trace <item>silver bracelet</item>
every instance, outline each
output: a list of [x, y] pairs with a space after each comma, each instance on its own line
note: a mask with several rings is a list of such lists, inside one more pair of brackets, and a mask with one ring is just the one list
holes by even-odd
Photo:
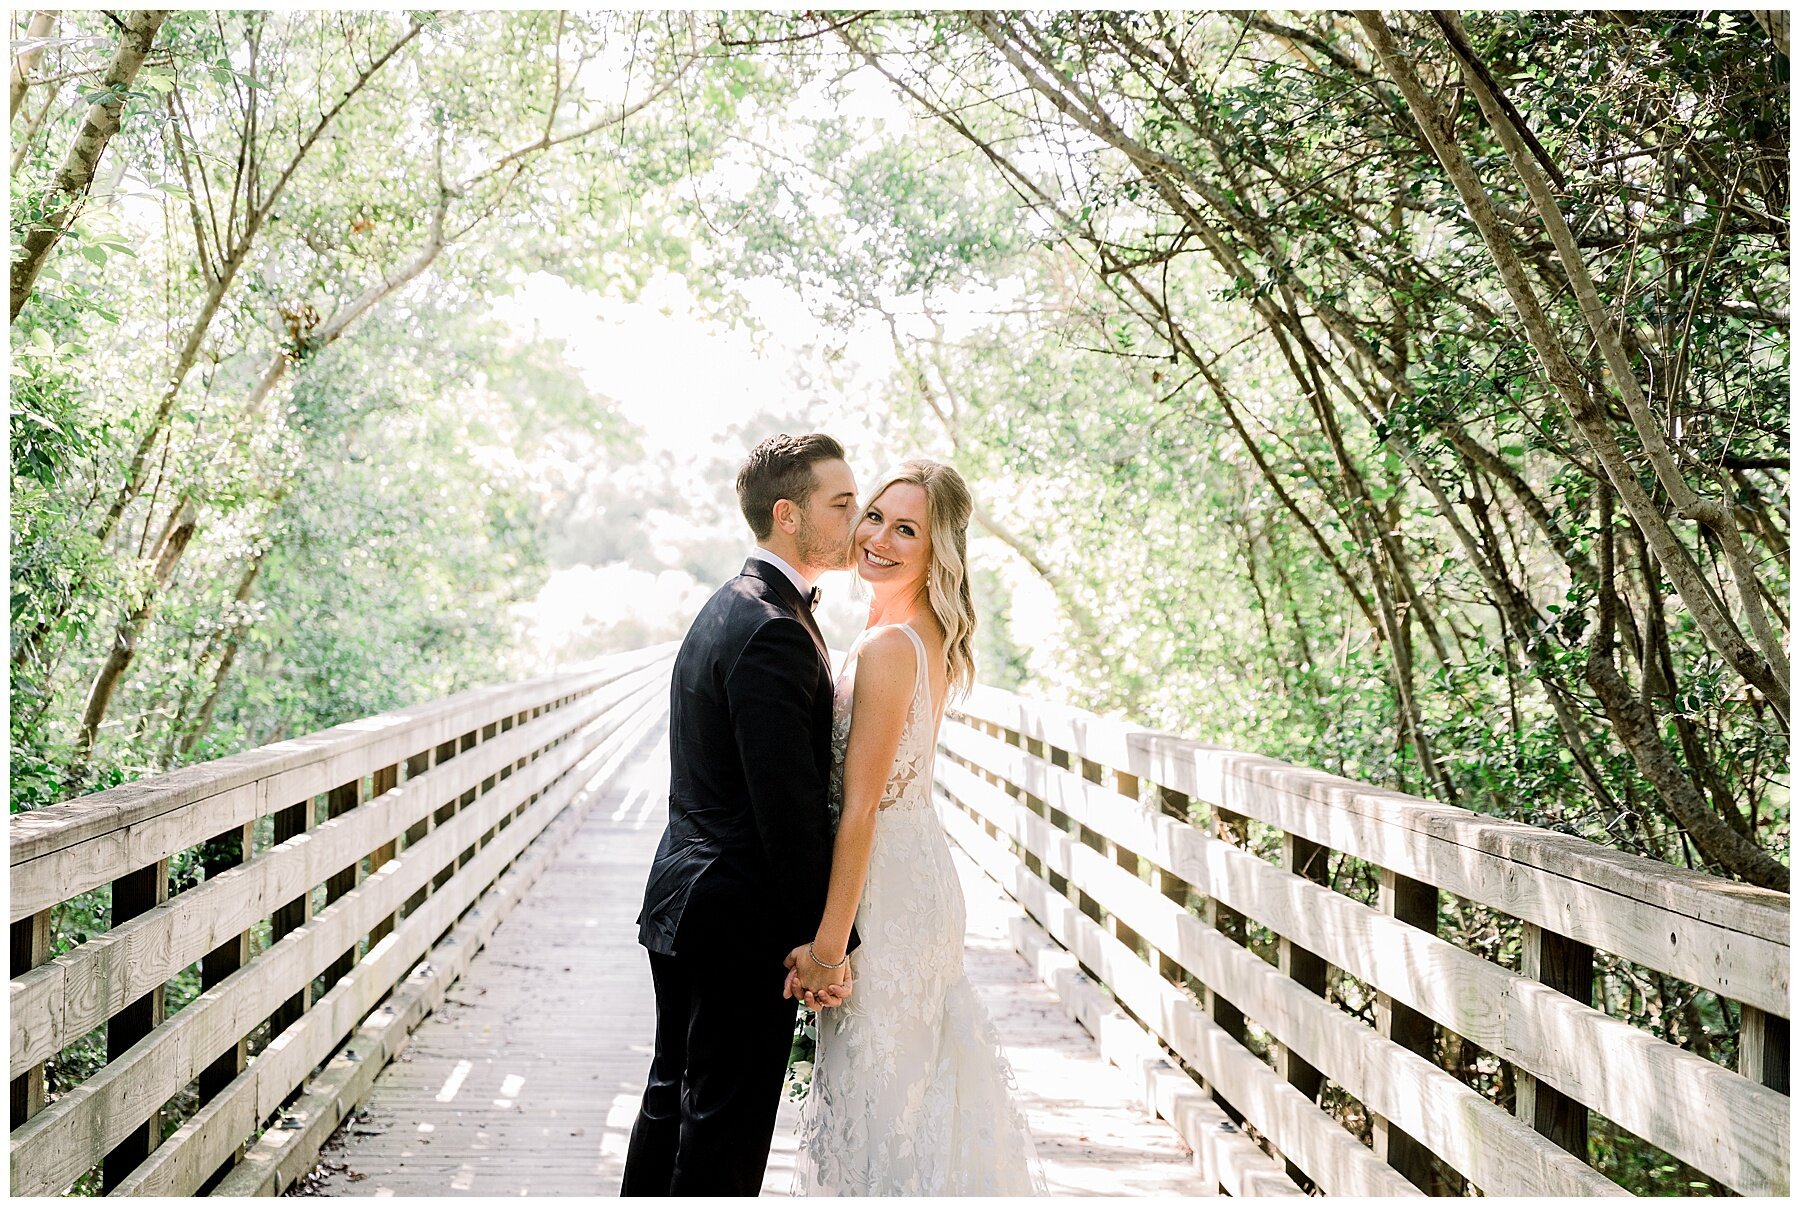
[[847, 962], [849, 953], [835, 963], [826, 962], [817, 957], [813, 944], [810, 940], [807, 946], [809, 957], [822, 968], [833, 969], [841, 968]]

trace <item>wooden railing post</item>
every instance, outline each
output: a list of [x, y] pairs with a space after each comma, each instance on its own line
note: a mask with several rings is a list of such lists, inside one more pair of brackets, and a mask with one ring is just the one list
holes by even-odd
[[[530, 760], [529, 755], [524, 755], [502, 769], [499, 778], [503, 781], [525, 768]], [[503, 733], [528, 722], [528, 715], [522, 712], [504, 720], [501, 727]], [[523, 801], [514, 809], [511, 816], [516, 819], [523, 816], [529, 808], [529, 802]]]
[[[1380, 910], [1408, 924], [1436, 933], [1438, 892], [1435, 886], [1406, 877], [1387, 869], [1380, 869], [1378, 900]], [[1430, 1192], [1432, 1176], [1432, 1163], [1429, 1150], [1373, 1111], [1368, 1113], [1372, 1125], [1375, 1154], [1417, 1186]], [[1395, 1043], [1430, 1060], [1433, 1056], [1434, 1026], [1430, 1018], [1378, 991], [1376, 995], [1376, 1030]]]
[[[496, 819], [495, 824], [484, 831], [478, 838], [474, 850], [478, 851], [487, 845], [503, 826], [506, 819]], [[498, 734], [498, 721], [482, 727], [480, 731], [480, 742], [491, 741]], [[479, 795], [485, 795], [493, 789], [500, 779], [498, 771], [484, 780], [479, 784]]]
[[[1528, 922], [1523, 923], [1521, 973], [1587, 1005], [1592, 1005], [1594, 970], [1593, 948]], [[1529, 1074], [1515, 1067], [1515, 1112], [1518, 1118], [1559, 1146], [1586, 1159], [1588, 1134], [1587, 1107], [1582, 1103], [1548, 1087]]]
[[[208, 880], [230, 868], [242, 865], [253, 854], [255, 826], [252, 821], [233, 828], [209, 840], [203, 849], [203, 874]], [[247, 964], [254, 955], [254, 932], [246, 930], [214, 949], [202, 959], [201, 987], [203, 993]], [[235, 1045], [202, 1070], [198, 1083], [198, 1102], [203, 1106], [214, 1098], [249, 1065], [249, 1037], [247, 1033], [239, 1037]], [[221, 1177], [244, 1152], [244, 1144], [239, 1144], [231, 1159], [224, 1162], [212, 1177]]]
[[[165, 902], [168, 898], [169, 861], [165, 858], [112, 881], [112, 928]], [[110, 1017], [106, 1029], [107, 1061], [114, 1061], [163, 1022], [165, 1006], [164, 987], [159, 985]], [[160, 1104], [126, 1138], [107, 1152], [102, 1165], [102, 1192], [110, 1191], [160, 1145], [162, 1108]]]
[[[1151, 958], [1148, 943], [1115, 915], [1109, 918], [1109, 925], [1115, 938], [1145, 958]], [[1119, 846], [1111, 840], [1105, 840], [1104, 848], [1115, 863], [1135, 877], [1139, 877], [1140, 861], [1138, 853]], [[1139, 803], [1140, 785], [1137, 776], [1123, 771], [1114, 771], [1113, 788], [1123, 797], [1135, 804]]]
[[[1238, 1006], [1220, 996], [1212, 985], [1203, 985], [1200, 1004], [1208, 1016], [1237, 1044], [1247, 1046], [1247, 1032], [1244, 1014]], [[1205, 922], [1234, 943], [1244, 945], [1246, 938], [1246, 919], [1242, 913], [1225, 905], [1209, 895], [1204, 902], [1202, 917]], [[1211, 810], [1212, 828], [1216, 838], [1242, 848], [1248, 845], [1248, 817], [1214, 806]], [[1214, 1097], [1235, 1122], [1242, 1122], [1244, 1116], [1233, 1105], [1218, 1097]]]
[[[361, 804], [364, 782], [360, 779], [331, 789], [328, 794], [327, 819], [341, 816]], [[363, 877], [360, 858], [326, 880], [325, 906], [329, 905], [353, 890]], [[347, 951], [330, 965], [324, 974], [324, 988], [326, 992], [356, 964], [358, 956], [358, 945], [354, 942]]]
[[[1070, 832], [1077, 842], [1101, 854], [1108, 854], [1109, 845], [1103, 836], [1071, 818], [1069, 822]], [[1079, 767], [1076, 773], [1089, 782], [1098, 784], [1103, 782], [1103, 770], [1099, 764], [1082, 756], [1077, 752], [1071, 752], [1070, 765], [1072, 771], [1078, 761]], [[1089, 894], [1082, 892], [1080, 896], [1080, 907], [1082, 912], [1091, 919], [1102, 924], [1109, 932], [1116, 935], [1115, 927], [1103, 916], [1104, 911], [1097, 901]]]
[[[1035, 876], [1054, 886], [1051, 878], [1053, 874], [1044, 864], [1041, 858], [1029, 849], [1022, 847], [1022, 857], [1028, 870]], [[1049, 813], [1047, 804], [1039, 797], [1021, 788], [1020, 799], [1026, 809], [1041, 819], [1048, 821]], [[1046, 748], [1041, 739], [1022, 736], [1023, 746], [1029, 754], [1039, 759], [1047, 758]]]
[[[472, 786], [459, 797], [452, 814], [459, 813], [475, 801], [480, 791], [479, 786]], [[453, 866], [454, 870], [459, 871], [473, 859], [479, 839], [470, 844], [455, 860]], [[463, 735], [459, 743], [459, 753], [465, 753], [473, 749], [479, 740], [479, 731], [472, 731]]]
[[[240, 866], [251, 856], [254, 843], [254, 823], [244, 823], [210, 839], [203, 849], [202, 865], [205, 878], [209, 880], [230, 868]], [[201, 987], [204, 992], [247, 964], [252, 957], [253, 931], [244, 931], [210, 951], [202, 960]], [[199, 1101], [204, 1104], [248, 1066], [248, 1038], [240, 1037], [234, 1049], [223, 1054], [202, 1071], [199, 1081]]]
[[[1074, 903], [1079, 911], [1097, 923], [1100, 918], [1098, 907], [1080, 889], [1079, 885], [1052, 869], [1047, 869], [1050, 882], [1055, 891]], [[1076, 841], [1081, 841], [1079, 824], [1046, 801], [1047, 819], [1053, 827], [1075, 837]], [[1050, 764], [1067, 772], [1073, 770], [1073, 760], [1070, 752], [1063, 748], [1051, 746], [1047, 748]]]
[[[405, 766], [406, 780], [410, 781], [423, 774], [432, 766], [432, 750], [427, 750], [408, 757]], [[433, 824], [432, 814], [428, 813], [406, 830], [403, 838], [404, 848], [409, 849], [428, 834]], [[431, 889], [429, 883], [419, 888], [402, 906], [402, 914], [409, 917], [426, 899]]]
[[1739, 1073], [1784, 1095], [1789, 1094], [1789, 1020], [1755, 1007], [1741, 1004], [1739, 1043]]
[[[271, 916], [271, 945], [306, 924], [313, 916], [313, 889], [309, 885], [300, 896], [276, 908]], [[313, 800], [309, 798], [274, 813], [273, 821], [273, 844], [278, 845], [313, 828], [315, 817]], [[312, 1004], [312, 986], [310, 982], [288, 1000], [270, 1017], [269, 1036], [271, 1040], [297, 1021]]]
[[[1324, 959], [1285, 936], [1278, 936], [1278, 966], [1284, 976], [1322, 998], [1327, 994], [1327, 965]], [[1283, 833], [1283, 861], [1287, 870], [1314, 883], [1328, 884], [1328, 848], [1291, 833]], [[1277, 1043], [1275, 1053], [1276, 1069], [1283, 1079], [1310, 1100], [1317, 1102], [1324, 1080], [1320, 1071], [1295, 1053], [1285, 1044]], [[1286, 1163], [1288, 1176], [1304, 1187], [1308, 1184], [1304, 1171], [1290, 1161]]]
[[[453, 739], [437, 746], [433, 762], [434, 766], [442, 765], [472, 745], [473, 735], [469, 734], [460, 739]], [[440, 827], [452, 819], [462, 803], [473, 798], [469, 792], [460, 797], [449, 801], [432, 813], [432, 827]], [[430, 889], [435, 894], [453, 876], [457, 865], [452, 857], [432, 879]]]
[[[375, 770], [372, 777], [371, 800], [376, 799], [397, 787], [399, 782], [399, 768], [397, 764]], [[372, 875], [398, 854], [398, 839], [380, 845], [370, 854], [368, 871]], [[397, 912], [376, 923], [369, 933], [370, 950], [394, 929], [399, 916]]]
[[[13, 922], [11, 926], [11, 975], [16, 977], [47, 962], [51, 957], [51, 909], [44, 909]], [[43, 1108], [45, 1101], [45, 1064], [39, 1063], [12, 1076], [11, 1128], [16, 1129]]]
[[[1184, 913], [1192, 911], [1194, 891], [1190, 883], [1159, 867], [1153, 867], [1153, 885], [1161, 895], [1175, 902]], [[1190, 802], [1187, 795], [1160, 785], [1155, 785], [1155, 797], [1158, 808], [1164, 815], [1186, 822], [1190, 821]], [[1193, 978], [1177, 961], [1159, 951], [1156, 957], [1157, 970], [1163, 978], [1179, 986], [1185, 986], [1198, 995]]]
[[[1026, 748], [1025, 739], [1019, 731], [995, 725], [991, 727], [999, 738], [1010, 746], [1022, 750]], [[996, 776], [991, 776], [992, 780], [1022, 806], [1026, 805], [1029, 795], [1021, 788], [1013, 785]], [[990, 838], [1001, 841], [1003, 845], [1010, 845], [1009, 839], [1003, 837], [999, 828], [990, 820], [984, 817], [979, 819], [984, 830]]]

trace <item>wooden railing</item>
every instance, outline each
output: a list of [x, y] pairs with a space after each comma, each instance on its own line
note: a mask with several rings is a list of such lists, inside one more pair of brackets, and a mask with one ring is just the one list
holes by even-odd
[[[321, 1144], [543, 864], [555, 841], [532, 841], [578, 818], [574, 809], [664, 713], [669, 646], [604, 659], [585, 671], [473, 691], [121, 787], [11, 818], [11, 1193], [61, 1194], [77, 1183], [112, 1194], [277, 1193], [310, 1167]], [[111, 886], [109, 927], [51, 958], [53, 914], [66, 903]], [[104, 1031], [105, 1064], [82, 1081], [46, 1094], [45, 1064]], [[165, 987], [198, 964], [201, 993], [169, 1010]], [[199, 868], [199, 882], [170, 894], [170, 861]], [[166, 1109], [177, 1100], [194, 1110], [165, 1138]]]
[[[1229, 1193], [1419, 1194], [1553, 1195], [1625, 1193], [1589, 1162], [1589, 1111], [1744, 1196], [1789, 1193], [1789, 897], [1638, 858], [1579, 839], [982, 688], [946, 721], [937, 769], [941, 813], [951, 834], [1031, 915], [1014, 937], [1119, 1063], [1145, 1076], [1145, 1097], [1188, 1138], [1209, 1177]], [[1737, 1068], [1728, 1068], [1593, 1006], [1597, 951], [1604, 969], [1640, 966], [1721, 998], [1738, 1014]], [[1440, 908], [1493, 918], [1499, 940], [1481, 953], [1438, 937]]]

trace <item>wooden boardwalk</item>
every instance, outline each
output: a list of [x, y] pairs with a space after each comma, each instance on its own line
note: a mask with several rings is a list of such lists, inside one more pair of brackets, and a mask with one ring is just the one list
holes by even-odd
[[[382, 1072], [363, 1108], [328, 1142], [316, 1172], [296, 1185], [297, 1193], [340, 1195], [617, 1195], [628, 1136], [648, 1069], [654, 1012], [647, 965], [633, 926], [644, 877], [666, 816], [667, 736], [658, 726], [647, 732], [637, 755], [592, 802], [571, 839], [449, 992], [444, 1006], [422, 1023], [396, 1061]], [[1127, 1075], [1100, 1058], [1089, 1038], [1010, 946], [1006, 923], [1017, 911], [991, 881], [958, 855], [970, 914], [968, 968], [1006, 1044], [1053, 1195], [1192, 1195], [1206, 1192], [1186, 1146], [1172, 1129], [1137, 1105]], [[763, 1193], [785, 1195], [791, 1186], [796, 1112], [784, 1105]]]

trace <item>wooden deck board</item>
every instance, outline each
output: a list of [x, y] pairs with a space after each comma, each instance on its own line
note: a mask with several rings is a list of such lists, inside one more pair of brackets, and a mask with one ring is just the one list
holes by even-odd
[[[501, 926], [439, 1010], [419, 1027], [398, 1059], [381, 1073], [364, 1107], [327, 1143], [317, 1171], [294, 1188], [298, 1193], [338, 1195], [617, 1195], [628, 1136], [647, 1071], [655, 1012], [646, 963], [633, 926], [645, 874], [665, 819], [667, 744], [659, 730], [591, 808], [574, 838]], [[970, 914], [968, 968], [1006, 1043], [1053, 1195], [1189, 1195], [1203, 1192], [1185, 1144], [1171, 1128], [1136, 1105], [1125, 1075], [1099, 1058], [1090, 1040], [1008, 944], [1005, 924], [1012, 908], [998, 888], [958, 854]], [[763, 1193], [785, 1195], [791, 1185], [797, 1112], [784, 1102]]]

